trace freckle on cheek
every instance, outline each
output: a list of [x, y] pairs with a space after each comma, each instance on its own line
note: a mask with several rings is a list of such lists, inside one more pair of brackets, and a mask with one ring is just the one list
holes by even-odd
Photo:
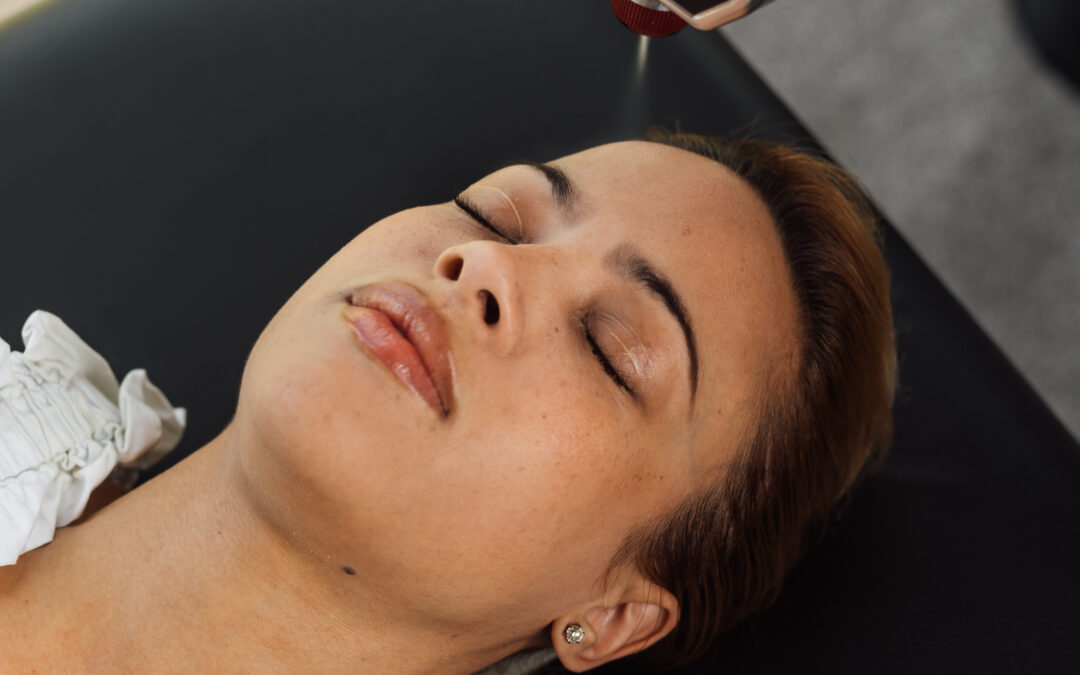
[[690, 226], [684, 226], [681, 233], [683, 237], [689, 236], [691, 234], [692, 230]]

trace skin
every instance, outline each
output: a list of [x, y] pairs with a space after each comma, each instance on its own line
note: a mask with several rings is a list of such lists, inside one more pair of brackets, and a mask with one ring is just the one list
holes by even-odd
[[[482, 227], [451, 202], [403, 211], [374, 224], [341, 249], [292, 296], [264, 329], [246, 364], [235, 418], [218, 438], [176, 466], [0, 572], [0, 617], [7, 610], [23, 633], [24, 657], [38, 664], [82, 662], [166, 670], [235, 664], [236, 669], [305, 667], [322, 672], [472, 672], [522, 648], [553, 644], [564, 665], [578, 672], [647, 647], [668, 633], [679, 621], [676, 599], [627, 565], [601, 585], [603, 571], [625, 536], [672, 510], [690, 491], [718, 478], [753, 419], [755, 389], [791, 352], [795, 308], [780, 244], [767, 211], [750, 189], [720, 164], [675, 148], [640, 141], [596, 147], [552, 162], [573, 180], [578, 198], [572, 212], [559, 207], [542, 172], [514, 165], [483, 178], [462, 193], [490, 222], [525, 243], [513, 245]], [[343, 316], [350, 288], [390, 280], [407, 282], [422, 291], [448, 326], [456, 378], [453, 411], [441, 417], [360, 346]], [[609, 269], [604, 255], [629, 241], [681, 294], [697, 339], [700, 378], [691, 403], [690, 362], [682, 329], [660, 300]], [[638, 397], [632, 397], [609, 377], [586, 342], [576, 319], [585, 311], [597, 344]], [[77, 613], [54, 608], [92, 606], [102, 619], [98, 633]], [[560, 635], [569, 622], [585, 627], [585, 641], [571, 646]], [[483, 291], [499, 304], [499, 321], [486, 323]], [[63, 655], [39, 637], [69, 635]], [[124, 642], [125, 626], [139, 637]]]

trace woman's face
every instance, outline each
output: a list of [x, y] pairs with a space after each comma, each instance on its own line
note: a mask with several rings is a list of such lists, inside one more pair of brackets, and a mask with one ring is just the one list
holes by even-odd
[[[718, 476], [753, 419], [755, 388], [792, 345], [794, 305], [779, 240], [765, 207], [736, 176], [715, 162], [675, 148], [644, 142], [624, 142], [594, 148], [539, 166], [515, 165], [482, 178], [462, 192], [463, 203], [507, 236], [497, 235], [452, 201], [395, 213], [365, 230], [323, 265], [287, 302], [262, 333], [246, 364], [236, 419], [242, 464], [267, 512], [284, 533], [337, 569], [349, 567], [398, 607], [399, 616], [457, 627], [497, 622], [508, 631], [542, 626], [570, 607], [598, 597], [597, 579], [626, 534], [666, 513], [697, 486]], [[378, 357], [370, 338], [382, 315], [353, 305], [397, 284], [415, 288], [445, 325], [448, 353], [441, 355], [435, 392], [424, 385], [423, 371], [400, 377]], [[399, 343], [389, 349], [402, 360], [407, 350]]]

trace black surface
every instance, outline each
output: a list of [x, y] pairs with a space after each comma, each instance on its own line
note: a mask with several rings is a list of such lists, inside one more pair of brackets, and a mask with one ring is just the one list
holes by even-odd
[[1042, 59], [1071, 85], [1074, 91], [1080, 90], [1080, 38], [1080, 4], [1072, 0], [1012, 0], [1012, 9], [1023, 34]]
[[[319, 265], [367, 224], [404, 207], [441, 200], [508, 158], [542, 159], [639, 133], [647, 121], [718, 133], [755, 123], [759, 133], [779, 138], [804, 134], [794, 118], [721, 38], [689, 30], [652, 44], [646, 85], [634, 90], [633, 63], [638, 39], [613, 20], [606, 1], [560, 0], [541, 3], [233, 0], [62, 0], [0, 28], [0, 222], [5, 263], [0, 267], [0, 334], [17, 350], [20, 324], [37, 307], [54, 312], [108, 359], [118, 374], [142, 366], [175, 404], [189, 408], [189, 431], [167, 465], [211, 439], [231, 418], [245, 356], [271, 315]], [[706, 660], [680, 672], [912, 673], [1056, 673], [1080, 670], [1080, 449], [1044, 404], [893, 229], [886, 225], [886, 255], [893, 277], [902, 387], [896, 405], [897, 439], [890, 462], [858, 491], [844, 518], [795, 574], [775, 608], [723, 638]], [[650, 672], [624, 663], [605, 672]]]

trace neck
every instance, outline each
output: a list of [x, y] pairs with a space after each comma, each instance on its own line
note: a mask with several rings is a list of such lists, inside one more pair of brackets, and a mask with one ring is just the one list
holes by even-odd
[[466, 652], [460, 648], [464, 637], [384, 618], [398, 614], [387, 600], [366, 592], [363, 569], [350, 575], [326, 566], [308, 552], [293, 550], [253, 508], [226, 432], [172, 468], [100, 511], [84, 523], [59, 530], [53, 542], [21, 557], [16, 566], [0, 568], [0, 633], [20, 636], [20, 657], [45, 672], [83, 670], [92, 663], [103, 672], [156, 671], [212, 672], [281, 670], [319, 672], [470, 673], [506, 655], [495, 649]]

